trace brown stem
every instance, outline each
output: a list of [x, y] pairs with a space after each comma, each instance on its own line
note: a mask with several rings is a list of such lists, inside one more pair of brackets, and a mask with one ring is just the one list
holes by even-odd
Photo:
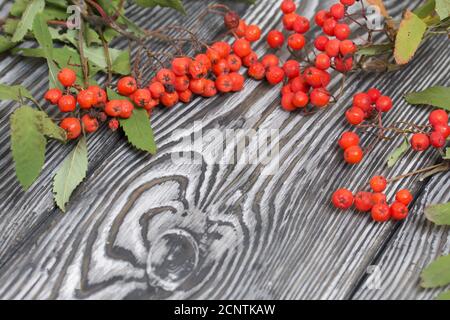
[[443, 172], [449, 170], [450, 170], [450, 166], [449, 164], [444, 162], [439, 164], [424, 168], [416, 170], [412, 172], [408, 173], [389, 179], [388, 178], [388, 183], [391, 183], [408, 177], [423, 173], [430, 172], [430, 171]]
[[109, 51], [109, 47], [104, 35], [103, 31], [100, 28], [99, 32], [100, 38], [101, 39], [107, 64], [107, 81], [105, 86], [108, 87], [109, 87], [112, 81], [112, 64], [111, 57]]
[[83, 30], [84, 26], [83, 22], [81, 21], [79, 30], [78, 39], [78, 48], [80, 55], [81, 64], [82, 68], [84, 84], [84, 87], [87, 88], [89, 83], [89, 72], [88, 61], [85, 56], [84, 53], [84, 34]]

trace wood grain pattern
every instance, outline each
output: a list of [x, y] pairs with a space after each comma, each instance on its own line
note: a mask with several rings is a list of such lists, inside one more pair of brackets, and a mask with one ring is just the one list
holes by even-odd
[[[263, 83], [247, 80], [245, 90], [239, 94], [223, 96], [208, 100], [197, 99], [190, 104], [156, 112], [153, 122], [159, 151], [153, 158], [134, 151], [119, 137], [103, 131], [91, 137], [89, 143], [91, 162], [89, 177], [75, 193], [67, 213], [63, 215], [53, 209], [49, 183], [52, 171], [62, 157], [60, 149], [53, 146], [48, 151], [51, 164], [46, 167], [43, 176], [27, 194], [22, 193], [14, 179], [6, 137], [0, 148], [1, 187], [0, 220], [0, 298], [118, 299], [123, 298], [159, 299], [164, 298], [226, 299], [233, 298], [267, 299], [360, 298], [429, 298], [433, 295], [418, 293], [415, 282], [420, 269], [399, 278], [391, 276], [387, 279], [388, 288], [374, 293], [361, 290], [367, 267], [380, 261], [389, 271], [415, 264], [417, 254], [422, 253], [421, 265], [430, 261], [431, 257], [448, 251], [447, 229], [434, 228], [419, 219], [424, 202], [445, 200], [446, 195], [412, 178], [401, 182], [401, 187], [411, 187], [420, 197], [414, 209], [414, 218], [402, 224], [375, 224], [365, 215], [337, 212], [329, 206], [329, 196], [338, 187], [344, 186], [357, 190], [374, 174], [383, 173], [392, 176], [419, 168], [437, 160], [438, 155], [430, 151], [425, 157], [410, 153], [391, 171], [384, 167], [385, 159], [397, 142], [378, 145], [360, 167], [350, 168], [343, 163], [335, 141], [344, 129], [343, 112], [350, 102], [352, 94], [375, 85], [395, 100], [398, 111], [387, 115], [386, 123], [400, 120], [425, 122], [429, 109], [407, 106], [402, 97], [405, 92], [422, 89], [432, 84], [449, 84], [448, 43], [441, 39], [432, 40], [423, 47], [411, 65], [396, 73], [382, 75], [354, 74], [348, 81], [346, 93], [337, 105], [308, 117], [282, 112], [279, 107], [278, 91]], [[279, 168], [271, 175], [267, 174], [273, 164], [226, 164], [249, 129], [279, 129]], [[24, 62], [20, 59], [7, 57], [0, 65], [5, 75], [1, 82], [13, 81], [7, 74], [12, 70], [28, 81], [26, 85], [41, 93], [47, 84], [39, 76], [46, 67], [36, 68], [38, 61]], [[261, 1], [245, 14], [245, 19], [268, 30], [280, 25], [280, 13], [273, 1]], [[189, 9], [194, 14], [183, 19], [167, 11], [156, 11], [150, 20], [146, 11], [131, 8], [139, 25], [180, 22], [187, 26], [194, 24], [199, 2], [193, 2]], [[241, 138], [225, 144], [225, 153], [217, 156], [215, 164], [208, 163], [208, 151], [218, 147], [214, 129], [223, 132], [227, 129], [243, 129]], [[181, 151], [193, 152], [201, 159], [199, 164], [174, 164], [172, 157]], [[309, 17], [320, 7], [328, 6], [331, 1], [303, 1], [299, 12]], [[187, 138], [202, 130], [206, 142], [200, 150], [185, 142]], [[397, 1], [385, 1], [391, 14], [398, 17], [405, 8]], [[5, 137], [8, 109], [1, 109], [0, 137]], [[430, 181], [448, 190], [448, 174]], [[406, 244], [402, 258], [397, 258], [393, 243]], [[260, 55], [268, 52], [262, 40], [255, 48]], [[201, 35], [211, 34], [211, 24], [200, 30]], [[391, 198], [399, 187], [398, 182], [388, 190]], [[255, 150], [255, 141], [248, 141], [247, 149]], [[362, 144], [368, 144], [370, 139], [367, 134]], [[420, 1], [411, 1], [409, 5], [416, 5]], [[417, 236], [425, 244], [417, 244]], [[332, 85], [336, 89], [339, 84], [337, 80]]]

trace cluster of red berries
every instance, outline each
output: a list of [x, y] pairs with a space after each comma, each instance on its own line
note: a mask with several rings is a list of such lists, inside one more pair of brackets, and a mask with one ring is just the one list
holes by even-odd
[[[76, 111], [78, 105], [80, 109], [84, 114], [80, 119], [76, 117], [67, 117], [62, 120], [60, 124], [61, 128], [67, 131], [67, 139], [76, 139], [81, 133], [83, 129], [86, 133], [94, 132], [98, 129], [99, 125], [97, 117], [91, 114], [91, 109], [96, 108], [103, 108], [107, 101], [106, 92], [98, 86], [90, 86], [86, 89], [82, 89], [75, 85], [76, 79], [76, 74], [73, 70], [66, 68], [60, 70], [57, 76], [59, 81], [65, 88], [64, 92], [57, 88], [54, 88], [47, 91], [44, 98], [50, 103], [58, 106], [59, 110], [64, 113], [70, 113]], [[71, 89], [75, 89], [77, 93], [72, 93]]]
[[439, 109], [431, 112], [429, 116], [429, 123], [432, 129], [431, 133], [416, 133], [412, 135], [410, 142], [412, 149], [419, 152], [427, 150], [431, 146], [438, 149], [443, 148], [446, 144], [446, 140], [450, 135], [450, 127], [448, 123], [449, 118], [447, 112], [444, 110]]
[[348, 210], [353, 204], [357, 210], [363, 212], [371, 212], [372, 220], [379, 222], [384, 222], [390, 220], [388, 219], [401, 220], [407, 218], [409, 212], [408, 207], [413, 198], [409, 190], [405, 189], [400, 190], [396, 193], [394, 202], [390, 205], [387, 203], [386, 196], [383, 192], [385, 191], [387, 184], [386, 178], [382, 176], [374, 176], [370, 181], [370, 186], [373, 192], [361, 191], [357, 192], [355, 195], [350, 191], [346, 189], [338, 189], [332, 196], [332, 202], [335, 207], [341, 209]]

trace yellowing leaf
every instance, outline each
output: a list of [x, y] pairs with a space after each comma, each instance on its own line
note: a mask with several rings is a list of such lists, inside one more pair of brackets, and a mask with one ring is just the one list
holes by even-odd
[[45, 158], [46, 139], [42, 133], [40, 132], [35, 110], [28, 106], [22, 106], [13, 113], [10, 120], [11, 130], [11, 145], [13, 157], [15, 165], [16, 176], [24, 189], [28, 189], [39, 175], [44, 164]]
[[65, 213], [65, 205], [69, 200], [71, 195], [76, 188], [83, 180], [86, 176], [88, 165], [87, 145], [85, 136], [81, 137], [76, 146], [64, 161], [58, 170], [54, 178], [53, 189], [56, 205]]
[[425, 208], [425, 215], [427, 219], [438, 225], [450, 225], [450, 201], [449, 203], [433, 205], [429, 206]]
[[407, 139], [405, 139], [401, 146], [396, 149], [389, 155], [388, 160], [388, 166], [389, 168], [393, 167], [398, 160], [409, 150], [410, 146], [410, 145]]
[[418, 105], [429, 105], [445, 109], [450, 111], [450, 87], [434, 86], [435, 87], [430, 87], [420, 92], [416, 92], [408, 93], [405, 97], [406, 101], [411, 104]]
[[24, 98], [33, 99], [33, 98], [30, 92], [24, 87], [20, 85], [8, 85], [0, 84], [0, 100], [9, 100], [20, 101]]
[[450, 255], [445, 255], [447, 256], [442, 256], [433, 262], [422, 272], [421, 277], [421, 286], [425, 288], [433, 288], [443, 286], [450, 284]]
[[37, 13], [42, 12], [45, 6], [45, 0], [32, 0], [28, 5], [24, 12], [20, 21], [16, 29], [12, 38], [12, 42], [18, 42], [22, 40], [26, 34], [28, 30], [30, 30], [32, 26], [35, 17]]
[[445, 291], [447, 292], [444, 292], [440, 294], [436, 297], [436, 300], [450, 300], [450, 291]]
[[388, 18], [390, 17], [388, 12], [384, 4], [383, 0], [365, 0], [370, 4], [376, 6], [379, 8], [380, 12], [384, 17]]
[[410, 11], [407, 11], [400, 25], [399, 31], [398, 31], [395, 44], [394, 56], [397, 64], [401, 64], [400, 65], [408, 63], [412, 58], [416, 52], [419, 47], [427, 27], [426, 23]]
[[436, 0], [436, 5], [435, 9], [441, 20], [443, 20], [449, 17], [450, 13], [450, 0]]

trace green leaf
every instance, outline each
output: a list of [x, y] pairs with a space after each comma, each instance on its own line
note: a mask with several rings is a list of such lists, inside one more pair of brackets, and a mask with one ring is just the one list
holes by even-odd
[[164, 7], [169, 7], [175, 9], [184, 14], [186, 14], [186, 12], [181, 1], [179, 0], [135, 0], [136, 4], [143, 7], [153, 7], [157, 6]]
[[15, 165], [16, 176], [24, 189], [28, 189], [39, 175], [44, 164], [45, 158], [46, 139], [42, 133], [40, 132], [35, 110], [28, 106], [22, 106], [11, 115], [11, 145], [13, 157]]
[[423, 90], [425, 91], [408, 93], [405, 97], [406, 101], [411, 104], [416, 105], [429, 105], [445, 109], [450, 111], [450, 103], [449, 105], [450, 97], [450, 87], [435, 86]]
[[450, 201], [449, 203], [433, 205], [429, 206], [425, 208], [425, 215], [427, 219], [434, 223], [438, 225], [450, 225]]
[[387, 53], [392, 51], [393, 50], [393, 46], [390, 42], [389, 44], [377, 44], [366, 46], [362, 46], [358, 48], [357, 54], [362, 55], [370, 56], [374, 56]]
[[12, 38], [12, 42], [18, 42], [22, 40], [26, 34], [28, 30], [30, 30], [32, 26], [35, 17], [37, 13], [42, 12], [45, 6], [45, 0], [32, 0], [25, 10]]
[[124, 50], [113, 60], [112, 65], [112, 70], [115, 74], [116, 73], [123, 75], [127, 75], [130, 74], [131, 70], [130, 59], [130, 52], [127, 48], [127, 50]]
[[450, 300], [450, 291], [445, 291], [447, 292], [444, 292], [440, 294], [436, 297], [436, 300]]
[[50, 138], [58, 140], [62, 142], [66, 142], [67, 138], [66, 131], [64, 130], [54, 122], [50, 119], [46, 113], [42, 111], [35, 111], [36, 113], [36, 119], [37, 117], [39, 131], [44, 135]]
[[399, 159], [409, 150], [410, 146], [410, 145], [407, 139], [405, 137], [405, 139], [401, 146], [396, 149], [389, 155], [387, 164], [389, 168], [392, 168]]
[[[127, 119], [120, 119], [120, 124], [125, 133], [129, 142], [135, 147], [140, 150], [155, 154], [157, 150], [148, 114], [146, 110], [141, 108], [135, 108], [131, 117]], [[107, 92], [109, 100], [123, 100], [127, 98], [121, 96], [108, 87]]]
[[15, 0], [12, 6], [11, 5], [10, 14], [12, 16], [19, 17], [22, 15], [26, 8], [29, 2], [29, 0]]
[[442, 158], [445, 160], [450, 160], [450, 147], [447, 147], [445, 153], [444, 157]]
[[[130, 73], [129, 64], [129, 50], [121, 50], [109, 48], [109, 52], [112, 62], [113, 72], [121, 74], [126, 75]], [[84, 51], [86, 58], [92, 63], [100, 68], [101, 70], [106, 71], [107, 67], [107, 61], [105, 56], [103, 47], [86, 47]], [[124, 59], [128, 59], [128, 66], [124, 63]]]
[[412, 58], [416, 52], [419, 47], [427, 27], [426, 23], [413, 13], [411, 11], [407, 11], [400, 25], [399, 30], [397, 34], [395, 45], [394, 56], [397, 64], [401, 64], [400, 65], [408, 63]]
[[450, 0], [436, 0], [436, 11], [439, 16], [442, 21], [450, 16]]
[[8, 18], [3, 25], [3, 31], [7, 34], [12, 36], [17, 28], [18, 24], [19, 24], [19, 20], [12, 19]]
[[49, 68], [49, 75], [50, 87], [53, 88], [57, 87], [62, 88], [57, 78], [58, 69], [53, 59], [53, 45], [51, 35], [47, 24], [42, 13], [38, 13], [35, 18], [33, 25], [33, 32], [36, 39], [42, 48], [45, 57]]
[[88, 165], [88, 159], [86, 137], [81, 137], [76, 146], [64, 161], [58, 170], [54, 178], [53, 187], [53, 192], [57, 206], [65, 213], [65, 204], [69, 201], [71, 195], [78, 185], [83, 181], [86, 176]]
[[68, 13], [66, 12], [66, 8], [61, 8], [53, 6], [46, 6], [44, 10], [43, 9], [43, 14], [44, 18], [46, 21], [51, 20], [67, 20], [68, 16]]
[[0, 100], [8, 100], [21, 101], [21, 97], [23, 98], [34, 99], [30, 92], [24, 87], [20, 85], [10, 85], [0, 84]]
[[423, 19], [433, 14], [435, 10], [435, 6], [436, 4], [435, 0], [427, 0], [425, 3], [414, 10], [413, 13], [416, 15], [421, 19]]
[[7, 51], [12, 48], [15, 47], [16, 44], [13, 42], [12, 42], [10, 38], [5, 36], [0, 35], [0, 54], [6, 51]]
[[450, 284], [450, 255], [445, 255], [447, 256], [442, 256], [433, 262], [428, 266], [423, 271], [421, 275], [421, 286], [425, 288], [433, 288], [443, 286]]

